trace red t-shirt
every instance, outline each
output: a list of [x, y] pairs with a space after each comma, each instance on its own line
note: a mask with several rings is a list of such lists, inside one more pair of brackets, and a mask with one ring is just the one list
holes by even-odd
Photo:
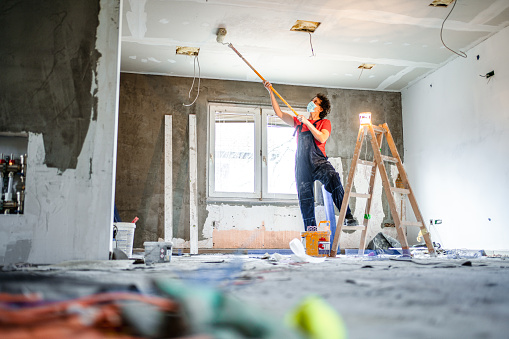
[[[319, 120], [315, 127], [320, 131], [324, 129], [328, 130], [330, 135], [331, 131], [331, 125], [330, 120], [326, 119], [322, 119], [320, 120]], [[318, 147], [322, 152], [325, 157], [326, 155], [325, 148], [326, 142], [322, 143], [321, 143], [315, 138], [314, 137], [315, 142]], [[298, 117], [293, 117], [294, 121], [294, 127], [295, 127], [302, 124], [297, 118]], [[309, 130], [309, 129], [306, 125], [302, 125], [302, 132], [310, 131]], [[316, 122], [318, 120], [309, 120], [312, 124]]]

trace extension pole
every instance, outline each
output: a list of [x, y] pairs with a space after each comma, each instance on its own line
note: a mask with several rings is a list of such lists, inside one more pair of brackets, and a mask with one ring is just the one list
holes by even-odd
[[[231, 43], [228, 43], [228, 47], [229, 47], [246, 63], [260, 78], [264, 81], [266, 81], [258, 71], [241, 55], [234, 47]], [[289, 109], [291, 109], [296, 116], [298, 116], [298, 114], [278, 92], [274, 89], [272, 85], [271, 84], [270, 88], [286, 105]]]

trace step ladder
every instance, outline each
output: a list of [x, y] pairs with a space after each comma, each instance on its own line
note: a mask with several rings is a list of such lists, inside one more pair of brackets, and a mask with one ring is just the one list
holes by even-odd
[[[402, 246], [403, 256], [409, 256], [410, 254], [407, 238], [405, 233], [406, 227], [412, 226], [420, 228], [430, 255], [436, 255], [430, 236], [423, 219], [413, 192], [393, 139], [387, 124], [375, 126], [370, 123], [360, 126], [355, 149], [346, 185], [344, 188], [344, 196], [341, 207], [333, 243], [331, 247], [330, 256], [336, 257], [341, 235], [343, 230], [362, 231], [359, 246], [359, 254], [363, 255], [366, 244], [366, 239], [370, 218], [370, 212], [373, 201], [373, 195], [375, 184], [376, 172], [379, 170], [386, 195], [397, 232], [398, 238]], [[362, 225], [354, 226], [348, 226], [344, 225], [347, 207], [350, 197], [361, 198], [367, 199], [364, 217]], [[369, 193], [364, 193], [352, 192], [352, 188], [358, 163], [372, 167], [369, 188]], [[417, 222], [412, 222], [405, 220], [403, 213], [399, 216], [396, 205], [396, 200], [393, 193], [399, 193], [407, 196], [413, 210]], [[384, 162], [394, 163], [397, 167], [402, 181], [403, 188], [395, 187], [391, 187]], [[374, 162], [359, 159], [362, 146], [365, 138], [368, 133], [370, 134], [372, 147], [374, 156]], [[381, 150], [384, 134], [392, 156], [381, 155]]]

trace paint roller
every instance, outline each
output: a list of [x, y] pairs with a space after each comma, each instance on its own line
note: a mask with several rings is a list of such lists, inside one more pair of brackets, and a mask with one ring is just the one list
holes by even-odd
[[[260, 73], [241, 55], [235, 48], [231, 43], [223, 43], [224, 39], [227, 32], [225, 28], [219, 28], [217, 34], [217, 36], [216, 41], [231, 48], [255, 73], [259, 76], [262, 81], [266, 81]], [[298, 114], [278, 92], [274, 89], [272, 85], [271, 84], [270, 88], [274, 94], [276, 94], [297, 117], [299, 115]]]

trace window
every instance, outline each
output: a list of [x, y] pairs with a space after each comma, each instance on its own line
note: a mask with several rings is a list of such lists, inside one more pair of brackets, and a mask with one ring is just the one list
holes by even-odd
[[294, 170], [295, 162], [296, 141], [293, 136], [294, 128], [287, 125], [276, 116], [272, 108], [227, 104], [209, 104], [209, 160], [208, 173], [209, 197], [244, 199], [275, 200], [297, 199]]

